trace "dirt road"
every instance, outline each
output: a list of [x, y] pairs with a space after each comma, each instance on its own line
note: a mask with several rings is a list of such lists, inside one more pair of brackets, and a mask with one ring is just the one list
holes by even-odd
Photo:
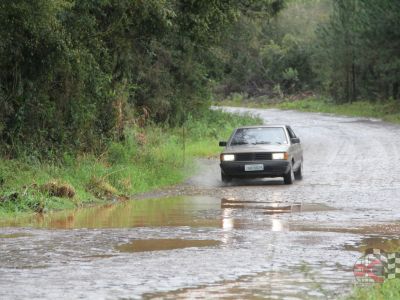
[[[391, 247], [399, 245], [400, 225], [400, 127], [378, 121], [290, 111], [225, 108], [234, 112], [250, 112], [259, 115], [267, 123], [290, 124], [302, 141], [304, 152], [304, 179], [288, 186], [279, 179], [236, 181], [226, 186], [220, 182], [218, 160], [200, 160], [198, 173], [183, 185], [140, 196], [140, 200], [125, 203], [3, 223], [0, 229], [0, 299], [7, 299], [123, 299], [232, 298], [307, 299], [336, 298], [348, 292], [356, 281], [352, 271], [353, 266], [366, 247]], [[283, 213], [272, 213], [265, 208], [276, 206], [291, 207], [296, 203], [301, 209]], [[232, 198], [240, 204], [231, 206], [221, 205], [221, 198]]]

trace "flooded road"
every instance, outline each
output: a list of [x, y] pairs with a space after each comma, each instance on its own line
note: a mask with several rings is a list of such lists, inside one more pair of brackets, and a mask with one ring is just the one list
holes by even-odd
[[200, 160], [198, 173], [182, 185], [138, 196], [136, 200], [113, 205], [0, 221], [0, 299], [194, 299], [198, 298], [287, 299], [336, 299], [350, 290], [355, 282], [352, 270], [354, 264], [365, 249], [371, 246], [393, 251], [400, 251], [400, 127], [373, 120], [274, 110], [228, 109], [241, 112], [248, 111], [258, 114], [268, 123], [290, 124], [302, 140], [304, 151], [304, 179], [291, 186], [284, 185], [281, 179], [238, 181], [226, 186], [220, 182], [218, 160]]

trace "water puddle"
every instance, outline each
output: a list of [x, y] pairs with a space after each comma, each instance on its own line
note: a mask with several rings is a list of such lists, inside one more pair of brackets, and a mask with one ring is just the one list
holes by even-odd
[[388, 237], [369, 237], [363, 239], [358, 243], [355, 245], [353, 244], [349, 245], [345, 245], [345, 249], [347, 250], [354, 251], [358, 251], [363, 253], [368, 249], [374, 248], [375, 249], [379, 249], [383, 250], [388, 253], [400, 252], [400, 239], [395, 239]]
[[21, 233], [14, 233], [12, 234], [0, 234], [0, 239], [8, 239], [24, 237], [31, 237], [32, 235], [33, 234]]
[[252, 275], [241, 276], [234, 280], [226, 280], [208, 285], [201, 285], [197, 287], [185, 288], [167, 292], [149, 293], [142, 295], [143, 299], [208, 299], [288, 299], [299, 300], [322, 299], [336, 299], [343, 298], [343, 293], [348, 292], [348, 288], [343, 289], [343, 286], [348, 286], [347, 271], [340, 270], [336, 270], [334, 277], [328, 271], [327, 274], [315, 274], [310, 270], [293, 270], [290, 272], [263, 272]]
[[274, 202], [260, 201], [256, 201], [240, 200], [233, 198], [223, 198], [221, 201], [221, 208], [246, 209], [260, 209], [263, 213], [268, 214], [293, 213], [310, 212], [327, 211], [336, 210], [332, 207], [328, 206], [324, 204], [316, 203], [308, 203], [310, 204], [302, 203]]
[[116, 246], [116, 249], [121, 252], [142, 252], [155, 251], [170, 250], [186, 248], [196, 247], [209, 247], [221, 245], [221, 241], [211, 240], [196, 240], [174, 239], [147, 239], [145, 240], [136, 240], [130, 243]]
[[221, 227], [220, 199], [216, 198], [203, 196], [201, 197], [177, 197], [131, 201], [127, 201], [123, 203], [58, 212], [34, 215], [15, 219], [0, 220], [0, 227], [26, 227], [60, 229], [95, 228], [122, 228], [145, 227], [180, 226], [201, 227]]
[[[185, 226], [193, 228], [221, 228], [225, 230], [256, 228], [267, 228], [271, 226], [271, 231], [293, 231], [285, 221], [277, 219], [274, 215], [289, 213], [297, 213], [330, 211], [335, 209], [326, 205], [315, 203], [308, 204], [304, 203], [298, 203], [237, 200], [233, 198], [225, 199], [203, 196], [190, 197], [186, 196], [128, 201], [121, 203], [43, 214], [34, 215], [12, 219], [0, 220], [0, 227], [23, 227], [57, 229], [129, 228], [146, 227], [178, 227]], [[18, 234], [16, 235], [0, 235], [0, 238], [20, 237], [25, 235]], [[262, 214], [273, 216], [254, 216], [258, 211]], [[253, 222], [254, 217], [258, 218], [258, 222]]]
[[291, 224], [292, 231], [304, 231], [327, 232], [331, 232], [353, 234], [369, 235], [392, 236], [397, 236], [400, 231], [400, 223], [386, 223], [384, 224], [375, 224], [363, 226], [358, 227], [354, 225], [350, 226], [345, 225], [332, 227], [330, 226], [322, 226], [321, 224], [313, 225], [295, 224]]
[[96, 254], [98, 255], [93, 255], [83, 256], [83, 258], [94, 259], [99, 259], [110, 258], [115, 257], [115, 255], [105, 254]]

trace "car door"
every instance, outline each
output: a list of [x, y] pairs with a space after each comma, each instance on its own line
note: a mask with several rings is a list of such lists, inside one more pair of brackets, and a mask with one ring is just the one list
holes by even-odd
[[290, 139], [292, 153], [294, 161], [294, 168], [297, 169], [301, 163], [302, 159], [302, 150], [300, 142], [298, 143], [294, 143], [293, 144], [292, 139], [298, 138], [290, 126], [286, 126]]

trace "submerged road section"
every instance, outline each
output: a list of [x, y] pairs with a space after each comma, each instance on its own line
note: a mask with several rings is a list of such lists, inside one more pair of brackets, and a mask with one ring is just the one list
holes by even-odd
[[156, 299], [231, 298], [252, 299], [257, 298], [280, 299], [335, 299], [346, 294], [358, 282], [353, 273], [354, 265], [366, 249], [372, 247], [392, 252], [400, 250], [400, 127], [374, 120], [289, 111], [235, 108], [223, 108], [234, 113], [249, 113], [258, 115], [268, 124], [289, 124], [300, 138], [304, 148], [304, 179], [291, 185], [284, 185], [282, 179], [242, 180], [225, 185], [220, 182], [218, 159], [199, 160], [199, 171], [184, 184], [139, 196], [134, 200], [117, 204], [4, 221], [0, 221], [0, 299]]

